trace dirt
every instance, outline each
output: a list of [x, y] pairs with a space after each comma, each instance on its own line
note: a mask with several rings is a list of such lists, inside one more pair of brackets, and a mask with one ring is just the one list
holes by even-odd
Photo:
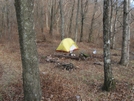
[[[58, 54], [67, 54], [65, 53], [59, 53], [55, 52], [55, 50], [59, 44], [61, 40], [57, 41], [56, 40], [52, 42], [44, 42], [42, 41], [37, 44], [38, 48], [39, 60], [39, 65], [41, 81], [42, 93], [42, 101], [77, 101], [77, 96], [79, 96], [82, 101], [133, 101], [134, 99], [134, 79], [133, 75], [134, 73], [134, 60], [132, 59], [131, 58], [130, 63], [127, 68], [118, 64], [118, 63], [120, 59], [120, 51], [118, 50], [113, 50], [111, 51], [112, 57], [111, 55], [112, 61], [112, 65], [114, 77], [116, 81], [116, 88], [114, 91], [108, 92], [102, 91], [101, 88], [103, 84], [104, 80], [103, 63], [103, 52], [102, 48], [100, 48], [93, 44], [85, 43], [77, 43], [78, 47], [79, 45], [79, 50], [75, 51], [74, 53], [77, 57], [80, 53], [84, 53], [89, 56], [87, 59], [83, 60], [77, 60], [69, 58], [65, 58], [65, 57], [58, 58], [53, 55]], [[0, 81], [0, 101], [23, 101], [23, 95], [22, 80], [21, 73], [22, 75], [21, 61], [19, 47], [19, 45], [14, 43], [13, 45], [4, 43], [0, 45]], [[60, 62], [73, 64], [76, 68], [68, 71], [68, 70], [56, 67], [58, 65], [55, 63], [46, 61], [46, 56], [50, 56], [50, 55], [55, 59], [56, 59]], [[97, 51], [96, 55], [92, 53], [95, 48]]]

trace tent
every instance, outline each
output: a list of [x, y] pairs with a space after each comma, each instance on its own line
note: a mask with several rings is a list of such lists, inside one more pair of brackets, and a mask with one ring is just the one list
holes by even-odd
[[57, 51], [69, 52], [73, 52], [73, 51], [78, 49], [78, 47], [74, 41], [70, 38], [67, 38], [63, 39], [59, 45], [56, 50]]

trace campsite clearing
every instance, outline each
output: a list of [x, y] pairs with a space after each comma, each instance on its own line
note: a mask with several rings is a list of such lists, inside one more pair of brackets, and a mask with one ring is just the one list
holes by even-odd
[[[42, 96], [43, 101], [49, 101], [47, 100], [56, 101], [74, 101], [73, 99], [77, 96], [81, 97], [82, 101], [105, 101], [103, 100], [114, 101], [127, 100], [132, 101], [134, 98], [134, 89], [133, 91], [134, 84], [134, 80], [133, 76], [134, 72], [134, 60], [130, 60], [130, 64], [128, 67], [120, 66], [118, 62], [120, 58], [120, 51], [118, 50], [112, 50], [112, 61], [113, 73], [116, 80], [116, 87], [115, 91], [109, 92], [102, 92], [101, 88], [103, 84], [103, 54], [102, 49], [98, 47], [93, 44], [85, 43], [77, 43], [78, 47], [79, 45], [79, 50], [73, 52], [78, 56], [81, 52], [91, 56], [89, 58], [85, 60], [79, 60], [63, 57], [59, 57], [53, 56], [59, 54], [63, 55], [68, 53], [60, 53], [55, 51], [60, 42], [41, 42], [36, 45], [38, 45], [39, 61], [39, 67], [41, 76]], [[1, 48], [0, 49], [0, 69], [2, 73], [0, 80], [0, 99], [2, 99], [2, 101], [10, 101], [11, 99], [16, 100], [23, 101], [22, 80], [21, 73], [22, 73], [20, 56], [19, 45], [15, 43], [11, 44], [13, 45], [4, 44], [0, 44]], [[77, 68], [70, 71], [66, 70], [67, 69], [55, 68], [57, 64], [53, 62], [47, 62], [45, 57], [50, 56], [51, 54], [52, 58], [61, 63], [66, 63], [67, 65], [70, 63], [72, 64]], [[97, 53], [95, 54], [91, 53], [93, 52], [94, 48], [96, 48]]]

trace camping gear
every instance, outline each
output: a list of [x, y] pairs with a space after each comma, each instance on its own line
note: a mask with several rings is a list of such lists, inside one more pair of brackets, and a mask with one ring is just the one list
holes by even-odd
[[56, 50], [57, 51], [69, 52], [72, 53], [73, 51], [78, 49], [78, 47], [74, 41], [70, 38], [67, 38], [63, 39], [59, 45]]
[[96, 54], [97, 53], [96, 49], [94, 49], [93, 54]]

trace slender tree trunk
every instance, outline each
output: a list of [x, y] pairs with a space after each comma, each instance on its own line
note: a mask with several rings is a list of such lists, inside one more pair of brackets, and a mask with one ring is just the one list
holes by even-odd
[[83, 36], [83, 28], [84, 20], [83, 7], [83, 0], [81, 0], [81, 29], [80, 38], [80, 42], [82, 42]]
[[6, 31], [8, 40], [10, 41], [11, 39], [12, 32], [9, 30], [11, 30], [11, 26], [9, 25], [11, 25], [10, 18], [11, 20], [10, 15], [10, 7], [9, 9], [10, 5], [8, 0], [6, 0], [6, 28], [7, 30]]
[[34, 8], [35, 15], [34, 17], [35, 23], [36, 28], [35, 26], [36, 29], [35, 29], [38, 34], [39, 32], [38, 28], [39, 29], [40, 28], [40, 24], [39, 19], [40, 21], [39, 17], [40, 17], [39, 11], [40, 3], [36, 0], [34, 0], [35, 8], [34, 6], [35, 10]]
[[73, 2], [71, 14], [69, 27], [69, 34], [71, 37], [72, 33], [72, 24], [74, 11], [75, 4], [75, 0]]
[[19, 37], [21, 54], [22, 63], [23, 73], [23, 81], [24, 97], [24, 101], [41, 101], [41, 94], [40, 79], [39, 74], [38, 61], [37, 50], [35, 38], [34, 23], [34, 0], [15, 0], [16, 15], [18, 24]]
[[81, 29], [80, 38], [80, 42], [82, 42], [83, 36], [83, 31], [84, 23], [85, 15], [87, 11], [88, 4], [88, 0], [85, 1], [85, 4], [83, 8], [83, 0], [81, 0]]
[[5, 11], [6, 13], [6, 8], [4, 4], [3, 9], [3, 19], [2, 23], [3, 27], [2, 30], [3, 36], [6, 36], [6, 16]]
[[42, 0], [41, 3], [42, 3], [41, 12], [40, 24], [41, 28], [40, 26], [41, 32], [44, 36], [43, 40], [44, 38], [44, 41], [46, 41], [46, 38], [44, 32], [44, 22], [45, 24], [44, 19], [45, 18], [44, 14], [45, 10], [44, 12], [45, 5], [44, 7], [44, 0]]
[[123, 16], [123, 37], [122, 46], [121, 57], [120, 64], [124, 65], [128, 65], [129, 63], [129, 51], [130, 37], [130, 26], [129, 21], [130, 23], [129, 19], [130, 21], [130, 1], [128, 0], [124, 0], [124, 8], [123, 13], [124, 11]]
[[95, 16], [97, 9], [97, 4], [98, 0], [93, 1], [95, 2], [94, 10], [93, 13], [91, 23], [91, 27], [89, 32], [88, 41], [88, 42], [92, 42], [93, 41], [93, 37], [92, 33], [93, 35], [93, 30], [95, 18]]
[[[113, 29], [113, 17], [114, 9], [113, 0], [111, 0], [110, 3], [111, 10], [110, 11], [110, 42], [112, 42]], [[111, 43], [110, 46], [111, 48]]]
[[110, 51], [110, 31], [109, 33], [110, 25], [110, 19], [109, 15], [110, 11], [110, 7], [109, 3], [110, 5], [110, 0], [104, 0], [103, 11], [103, 35], [104, 47], [103, 45], [104, 49], [103, 51], [104, 57], [104, 81], [103, 90], [109, 91], [113, 89], [114, 89], [115, 85], [115, 82], [113, 77], [111, 64]]
[[65, 36], [64, 33], [64, 20], [63, 7], [63, 0], [60, 0], [59, 3], [60, 7], [60, 11], [61, 23], [61, 29], [60, 27], [61, 33], [61, 40], [63, 40]]
[[47, 6], [46, 9], [47, 7], [45, 15], [46, 17], [45, 16], [46, 20], [46, 28], [49, 29], [49, 25], [48, 16], [48, 4]]
[[50, 27], [49, 34], [52, 35], [53, 29], [53, 24], [54, 18], [53, 20], [54, 12], [54, 7], [53, 0], [51, 0], [51, 8], [50, 21]]
[[3, 9], [4, 11], [3, 7], [4, 8], [3, 6], [2, 8], [1, 15], [2, 13], [1, 18], [1, 24], [0, 33], [0, 37], [1, 39], [3, 35], [4, 23], [4, 16]]
[[9, 36], [10, 38], [9, 31], [9, 17], [8, 19], [9, 15], [9, 8], [8, 1], [6, 0], [6, 30], [7, 28], [6, 32], [8, 40], [10, 39]]
[[77, 42], [78, 36], [78, 22], [79, 10], [79, 6], [80, 0], [78, 0], [77, 8], [76, 21], [75, 34], [75, 39], [74, 37], [75, 41], [76, 42]]
[[116, 29], [117, 25], [117, 21], [118, 11], [118, 0], [116, 0], [116, 4], [115, 9], [116, 10], [115, 13], [115, 17], [113, 25], [113, 32], [111, 36], [111, 49], [114, 49], [115, 47], [115, 35], [117, 32], [117, 27]]

